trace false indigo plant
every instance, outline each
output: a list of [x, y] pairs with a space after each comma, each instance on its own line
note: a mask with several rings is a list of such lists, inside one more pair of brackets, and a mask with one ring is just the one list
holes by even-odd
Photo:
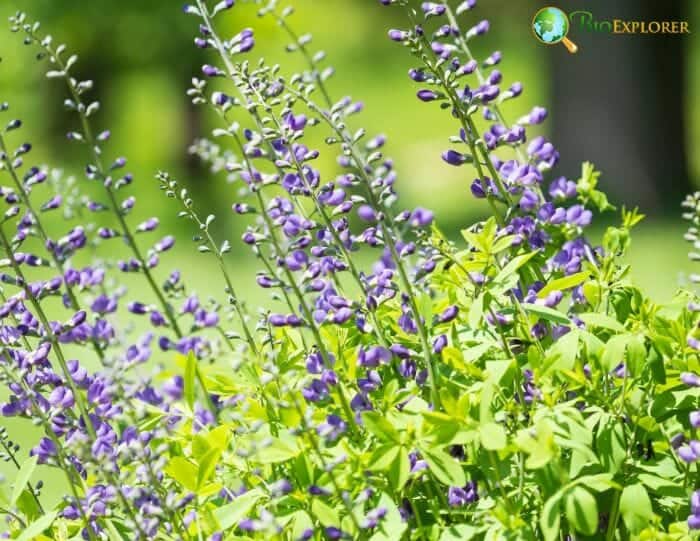
[[[47, 76], [63, 84], [76, 127], [66, 138], [85, 149], [80, 181], [66, 179], [46, 166], [28, 166], [32, 149], [6, 103], [0, 109], [7, 120], [0, 134], [1, 193], [6, 205], [0, 227], [3, 256], [1, 345], [2, 415], [37, 425], [40, 435], [29, 450], [21, 448], [4, 428], [0, 434], [3, 457], [18, 470], [0, 497], [6, 537], [14, 539], [161, 539], [165, 540], [306, 539], [438, 540], [477, 539], [692, 539], [700, 526], [700, 403], [700, 302], [692, 291], [679, 292], [675, 310], [663, 310], [629, 282], [622, 258], [641, 214], [623, 209], [621, 226], [609, 228], [599, 243], [586, 234], [595, 213], [614, 209], [597, 186], [600, 173], [585, 162], [578, 180], [554, 175], [559, 155], [551, 142], [527, 131], [545, 120], [548, 112], [539, 106], [512, 121], [503, 113], [523, 91], [522, 83], [504, 81], [499, 50], [478, 60], [470, 48], [490, 27], [472, 15], [475, 0], [411, 3], [406, 0], [379, 0], [405, 15], [405, 27], [387, 32], [415, 58], [409, 73], [419, 100], [451, 114], [456, 126], [442, 160], [465, 171], [465, 191], [488, 202], [492, 216], [465, 229], [460, 243], [443, 236], [428, 209], [400, 207], [394, 161], [384, 154], [388, 139], [354, 126], [363, 102], [333, 95], [327, 83], [334, 71], [291, 22], [293, 11], [276, 0], [196, 2], [184, 8], [196, 28], [194, 43], [207, 56], [188, 94], [193, 103], [217, 113], [213, 138], [195, 141], [190, 151], [226, 180], [231, 209], [247, 225], [241, 241], [214, 238], [212, 213], [201, 211], [195, 198], [165, 171], [143, 189], [161, 189], [191, 226], [197, 249], [220, 277], [221, 300], [205, 300], [188, 291], [180, 271], [160, 268], [175, 237], [152, 235], [160, 226], [158, 216], [137, 222], [126, 157], [107, 158], [110, 132], [92, 126], [100, 105], [90, 97], [94, 82], [73, 75], [77, 59], [19, 12], [10, 24], [49, 66]], [[287, 52], [302, 56], [306, 66], [296, 74], [254, 58], [254, 29], [223, 35], [218, 26], [230, 10], [253, 9], [278, 24]], [[273, 293], [270, 308], [250, 313], [228, 258], [249, 249], [260, 264], [256, 285]], [[50, 502], [38, 477], [46, 466], [63, 472], [62, 500]], [[700, 207], [695, 195], [685, 202], [693, 226], [685, 238], [697, 245]], [[132, 274], [146, 285], [136, 297], [121, 282], [121, 273]], [[322, 152], [337, 157], [337, 168], [324, 172], [316, 165]], [[59, 229], [44, 216], [63, 207], [66, 224]], [[311, 132], [322, 135], [323, 148], [308, 147]], [[101, 245], [117, 243], [106, 258]]]

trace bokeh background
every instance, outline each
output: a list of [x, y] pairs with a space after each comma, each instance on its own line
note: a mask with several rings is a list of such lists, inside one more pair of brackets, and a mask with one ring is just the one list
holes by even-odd
[[[623, 36], [585, 32], [573, 26], [570, 36], [580, 47], [579, 55], [569, 55], [562, 46], [548, 47], [536, 42], [529, 27], [533, 14], [544, 5], [557, 4], [568, 12], [581, 8], [593, 12], [595, 19], [688, 20], [692, 32], [700, 27], [700, 3], [687, 0], [598, 0], [547, 2], [540, 0], [480, 0], [479, 9], [466, 15], [474, 23], [483, 18], [492, 19], [491, 33], [474, 45], [481, 58], [496, 48], [505, 53], [501, 68], [508, 83], [519, 79], [526, 87], [523, 96], [504, 107], [507, 118], [514, 119], [539, 103], [553, 112], [543, 129], [561, 150], [563, 159], [557, 172], [577, 179], [581, 161], [592, 160], [603, 172], [603, 184], [615, 204], [639, 205], [649, 217], [636, 233], [631, 259], [635, 279], [661, 301], [669, 299], [687, 269], [679, 207], [683, 194], [697, 184], [700, 174], [700, 103], [700, 38], [696, 32], [681, 36]], [[44, 28], [81, 55], [78, 74], [94, 79], [102, 109], [96, 121], [114, 133], [109, 152], [129, 157], [129, 168], [136, 176], [134, 187], [142, 212], [159, 216], [164, 225], [186, 239], [189, 225], [176, 219], [174, 207], [160, 194], [153, 173], [166, 168], [194, 192], [199, 208], [217, 213], [218, 235], [238, 239], [242, 227], [229, 210], [236, 189], [220, 178], [214, 178], [186, 153], [191, 140], [207, 133], [212, 119], [192, 107], [184, 95], [190, 80], [207, 56], [192, 45], [197, 20], [183, 15], [176, 0], [5, 0], [0, 8], [3, 18], [21, 8], [42, 21]], [[312, 48], [325, 50], [337, 73], [330, 84], [334, 97], [349, 95], [366, 102], [366, 112], [358, 121], [372, 133], [384, 133], [390, 138], [387, 153], [395, 158], [400, 175], [399, 187], [405, 206], [424, 205], [435, 210], [442, 227], [452, 236], [485, 212], [467, 192], [473, 175], [468, 167], [451, 168], [439, 159], [456, 127], [449, 115], [415, 100], [415, 88], [405, 75], [412, 62], [406, 50], [386, 39], [386, 30], [405, 23], [399, 10], [381, 8], [375, 0], [287, 0], [298, 9], [292, 21], [298, 31], [314, 33]], [[42, 78], [43, 69], [34, 60], [34, 50], [21, 45], [21, 37], [0, 31], [0, 98], [12, 102], [13, 115], [25, 119], [24, 136], [34, 144], [33, 160], [80, 174], [80, 150], [65, 143], [65, 134], [76, 118], [62, 110], [63, 89], [60, 83]], [[231, 33], [249, 25], [256, 27], [257, 46], [253, 53], [295, 69], [299, 61], [282, 50], [287, 41], [271, 20], [257, 20], [255, 7], [247, 5], [228, 12], [224, 30]], [[180, 242], [173, 265], [188, 269], [188, 280], [203, 292], [216, 291], [192, 247]], [[255, 266], [244, 247], [231, 256], [238, 278], [248, 284]], [[328, 175], [334, 174], [334, 159], [328, 151], [321, 165]], [[246, 288], [257, 303], [255, 288]], [[602, 224], [615, 219], [611, 216], [598, 221]]]

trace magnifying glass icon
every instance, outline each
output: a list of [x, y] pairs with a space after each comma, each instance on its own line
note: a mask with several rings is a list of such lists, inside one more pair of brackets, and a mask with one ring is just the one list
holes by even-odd
[[561, 42], [571, 54], [578, 52], [578, 46], [566, 37], [570, 28], [569, 20], [565, 12], [556, 7], [544, 7], [537, 12], [534, 17], [532, 23], [533, 32], [538, 40], [547, 45], [554, 45]]

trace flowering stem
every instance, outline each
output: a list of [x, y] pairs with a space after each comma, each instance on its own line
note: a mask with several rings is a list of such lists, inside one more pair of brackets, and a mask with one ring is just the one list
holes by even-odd
[[293, 400], [296, 409], [301, 418], [302, 424], [301, 429], [306, 436], [314, 451], [322, 465], [323, 471], [327, 473], [336, 492], [342, 501], [350, 518], [358, 533], [360, 539], [366, 538], [350, 504], [345, 497], [332, 471], [325, 459], [316, 439], [309, 430], [310, 428], [306, 422], [306, 418], [304, 412], [295, 396]]
[[[181, 339], [184, 335], [180, 328], [172, 308], [157, 285], [150, 270], [147, 262], [143, 256], [127, 223], [111, 185], [107, 183], [108, 175], [104, 167], [87, 115], [87, 110], [83, 103], [77, 90], [76, 85], [69, 73], [66, 65], [57, 53], [30, 30], [28, 34], [30, 38], [40, 45], [55, 61], [60, 70], [77, 110], [82, 126], [84, 139], [89, 148], [97, 175], [101, 179], [109, 200], [112, 211], [118, 219], [124, 239], [139, 263], [140, 268], [162, 308], [177, 338]], [[196, 374], [198, 381], [206, 397], [208, 407], [216, 417], [218, 413], [207, 391], [201, 372], [197, 366]]]
[[[451, 26], [457, 30], [456, 42], [470, 61], [476, 61], [461, 30], [459, 23], [455, 14], [448, 2], [445, 2], [446, 14], [447, 17]], [[494, 103], [491, 108], [503, 125], [507, 125], [504, 115], [502, 113], [498, 104]], [[480, 84], [484, 84], [485, 80], [477, 62], [474, 72]], [[520, 145], [515, 145], [514, 148], [519, 160], [523, 162], [526, 161], [521, 150]]]
[[[4, 363], [0, 363], [0, 365], [8, 378], [18, 384], [23, 388], [26, 395], [32, 403], [35, 412], [44, 428], [46, 434], [52, 442], [56, 450], [56, 457], [59, 463], [59, 469], [64, 472], [72, 494], [88, 534], [90, 540], [96, 539], [89, 525], [89, 521], [82, 505], [80, 505], [80, 497], [74, 481], [77, 479], [81, 485], [81, 489], [85, 494], [86, 488], [83, 480], [77, 473], [64, 454], [61, 444], [54, 432], [50, 422], [37, 402], [31, 389], [23, 378], [18, 381], [14, 378]], [[6, 349], [0, 350], [0, 355], [6, 356]]]
[[15, 259], [13, 251], [10, 242], [1, 226], [0, 227], [0, 242], [7, 256], [11, 266], [20, 280], [25, 294], [25, 298], [31, 303], [35, 310], [37, 316], [40, 320], [46, 336], [49, 340], [56, 355], [58, 362], [67, 384], [73, 394], [86, 427], [92, 438], [96, 437], [94, 428], [82, 395], [78, 390], [68, 368], [65, 357], [58, 340], [51, 328], [49, 321], [38, 300], [34, 296], [24, 275], [19, 264]]
[[[326, 348], [318, 327], [315, 323], [312, 312], [292, 273], [286, 265], [282, 265], [288, 284], [299, 301], [303, 316], [312, 332], [316, 344], [323, 359], [326, 366], [331, 367], [330, 356]], [[262, 216], [269, 231], [274, 232], [274, 225], [265, 210], [265, 204], [261, 193], [259, 189], [254, 190]], [[344, 412], [352, 411], [344, 392], [340, 389], [338, 393]], [[283, 252], [275, 234], [271, 234], [270, 238], [276, 253], [282, 254]], [[348, 417], [353, 433], [357, 433], [357, 426], [353, 414]], [[252, 165], [246, 155], [243, 152], [244, 159], [247, 165], [251, 177], [253, 173]], [[242, 150], [243, 146], [237, 133], [233, 133], [232, 136]]]
[[[384, 241], [390, 251], [397, 268], [401, 281], [409, 299], [409, 304], [418, 329], [428, 374], [432, 402], [437, 409], [441, 409], [441, 403], [438, 391], [439, 381], [439, 373], [433, 362], [429, 340], [428, 333], [417, 305], [412, 285], [394, 241], [394, 233], [392, 225], [385, 217], [382, 223]], [[310, 100], [300, 92], [295, 92], [296, 96], [303, 101], [313, 110], [319, 113], [324, 120], [344, 142], [354, 161], [366, 188], [366, 194], [372, 207], [376, 209], [382, 208], [379, 201], [373, 191], [371, 185], [371, 181], [366, 173], [364, 160], [358, 155], [355, 145], [345, 131], [341, 130], [337, 125]]]
[[[42, 240], [47, 247], [57, 270], [65, 277], [65, 271], [64, 262], [60, 260], [55, 250], [51, 249], [48, 244], [50, 240], [39, 218], [39, 214], [34, 209], [28, 194], [19, 179], [16, 171], [10, 159], [4, 137], [0, 134], [0, 150], [3, 156], [6, 169], [10, 175], [17, 189], [19, 195], [26, 208], [34, 218], [35, 224]], [[81, 310], [81, 307], [71, 285], [64, 278], [64, 285], [72, 306], [76, 310]], [[101, 360], [105, 359], [103, 349], [98, 342], [95, 336], [91, 336], [91, 341], [96, 352]]]
[[[57, 337], [52, 330], [48, 319], [38, 299], [34, 297], [30, 289], [29, 284], [22, 271], [19, 263], [15, 260], [11, 245], [2, 227], [0, 225], [0, 243], [7, 255], [11, 266], [18, 277], [21, 281], [25, 296], [33, 306], [36, 314], [40, 321], [56, 355], [57, 360], [66, 382], [72, 393], [89, 436], [93, 442], [97, 440], [95, 428], [89, 414], [84, 398], [78, 389], [69, 371], [65, 357]], [[130, 506], [122, 493], [118, 490], [119, 497], [123, 500], [125, 511], [131, 515], [136, 527], [142, 535], [146, 537], [139, 523], [134, 516]], [[110, 471], [109, 476], [114, 484], [118, 485], [114, 476]], [[60, 443], [56, 442], [57, 448], [60, 448]]]
[[255, 355], [258, 355], [257, 345], [249, 328], [240, 302], [225, 264], [221, 250], [219, 246], [214, 240], [209, 230], [209, 226], [202, 221], [197, 213], [194, 209], [185, 192], [179, 190], [175, 181], [171, 179], [167, 174], [161, 173], [158, 177], [165, 188], [173, 192], [189, 217], [197, 225], [199, 230], [203, 233], [207, 245], [216, 258], [218, 264], [226, 285], [226, 291], [240, 321], [245, 337], [247, 343]]
[[108, 175], [103, 165], [87, 115], [85, 107], [63, 60], [49, 45], [45, 44], [34, 34], [30, 31], [29, 36], [45, 50], [55, 60], [75, 104], [81, 123], [85, 142], [89, 147], [92, 158], [98, 177], [102, 180], [112, 208], [113, 213], [117, 216], [123, 234], [127, 244], [134, 254], [151, 288], [162, 306], [171, 326], [179, 339], [183, 335], [172, 310], [172, 306], [166, 301], [160, 289], [155, 282], [147, 263], [141, 253], [119, 206], [113, 188], [105, 183], [108, 179]]
[[[472, 153], [474, 163], [488, 201], [499, 224], [503, 226], [503, 219], [496, 207], [494, 198], [485, 182], [485, 178], [478, 155], [475, 140], [472, 138], [477, 136], [478, 132], [469, 115], [464, 113], [462, 100], [455, 94], [453, 86], [448, 81], [445, 73], [439, 65], [434, 65], [426, 60], [425, 64], [434, 76], [438, 78], [442, 87], [446, 92], [451, 101], [453, 110], [458, 116], [463, 128], [468, 145]], [[507, 206], [513, 206], [509, 194], [502, 182], [499, 175], [495, 172], [487, 154], [484, 161], [490, 169], [494, 181]], [[411, 7], [407, 8], [407, 13], [414, 28], [418, 25]], [[430, 44], [425, 36], [420, 36], [421, 44], [424, 50], [431, 51]]]
[[312, 75], [318, 87], [321, 92], [328, 107], [332, 107], [333, 103], [328, 90], [319, 71], [315, 61], [305, 45], [305, 44], [300, 41], [299, 37], [296, 33], [287, 23], [284, 17], [279, 14], [275, 11], [271, 10], [272, 15], [278, 23], [295, 43], [310, 68]]

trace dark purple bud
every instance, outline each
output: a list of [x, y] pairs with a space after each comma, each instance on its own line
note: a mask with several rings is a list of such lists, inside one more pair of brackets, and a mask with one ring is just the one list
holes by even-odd
[[379, 219], [376, 212], [371, 206], [367, 205], [363, 205], [358, 208], [358, 215], [362, 220], [367, 222], [374, 223]]
[[438, 320], [441, 323], [445, 323], [449, 322], [453, 320], [457, 317], [459, 310], [457, 306], [452, 305], [447, 308], [439, 315]]
[[412, 213], [410, 218], [410, 222], [411, 226], [416, 227], [427, 227], [433, 222], [434, 216], [433, 212], [427, 209], [421, 207], [417, 207]]
[[439, 99], [442, 95], [428, 89], [423, 89], [418, 91], [417, 96], [421, 101], [426, 102], [430, 102]]
[[409, 32], [403, 31], [396, 29], [391, 29], [388, 33], [389, 39], [398, 42], [403, 42], [407, 40], [410, 36]]
[[67, 324], [68, 327], [75, 327], [80, 325], [85, 322], [87, 315], [84, 310], [80, 310], [73, 315]]
[[454, 150], [446, 150], [442, 155], [442, 159], [447, 163], [454, 166], [459, 166], [471, 160], [470, 159], [469, 156], [465, 155]]
[[447, 336], [443, 334], [437, 337], [433, 342], [433, 347], [432, 345], [433, 352], [438, 354], [442, 352], [442, 351], [447, 345], [448, 341]]

